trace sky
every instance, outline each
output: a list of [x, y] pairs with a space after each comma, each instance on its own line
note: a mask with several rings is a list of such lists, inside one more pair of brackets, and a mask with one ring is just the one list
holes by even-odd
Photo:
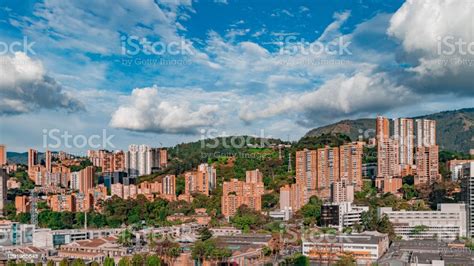
[[413, 116], [474, 106], [474, 0], [431, 0], [401, 1], [359, 0], [349, 1], [315, 0], [310, 1], [230, 0], [154, 0], [79, 1], [59, 0], [32, 1], [0, 0], [0, 143], [6, 144], [8, 151], [23, 152], [30, 148], [60, 150], [77, 153], [92, 148], [125, 149], [131, 144], [146, 144], [157, 147], [224, 135], [251, 135], [296, 140], [313, 128], [342, 120], [383, 115], [393, 117]]

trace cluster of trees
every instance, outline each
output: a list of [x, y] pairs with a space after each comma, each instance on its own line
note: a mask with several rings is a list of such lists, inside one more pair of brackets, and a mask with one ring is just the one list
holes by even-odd
[[267, 216], [263, 215], [259, 212], [249, 208], [244, 205], [238, 208], [237, 212], [230, 220], [233, 225], [237, 228], [241, 229], [245, 232], [249, 232], [251, 230], [255, 230], [260, 229], [269, 222], [269, 218]]
[[[76, 172], [81, 170], [87, 167], [87, 166], [91, 166], [93, 165], [91, 161], [88, 159], [83, 159], [85, 160], [81, 160], [80, 165], [73, 165], [69, 167], [71, 172]], [[99, 168], [98, 170], [100, 170]]]
[[309, 258], [305, 256], [300, 253], [296, 253], [291, 256], [285, 257], [285, 259], [282, 265], [292, 265], [305, 266], [309, 266], [310, 264]]
[[210, 238], [204, 241], [200, 240], [196, 241], [192, 247], [191, 252], [193, 259], [197, 260], [202, 263], [205, 260], [213, 262], [220, 262], [224, 261], [228, 258], [231, 257], [232, 253], [228, 248], [219, 247], [215, 239]]
[[137, 224], [141, 224], [143, 220], [147, 225], [156, 226], [167, 224], [166, 217], [171, 214], [178, 212], [182, 212], [188, 214], [195, 211], [182, 202], [170, 202], [163, 199], [157, 199], [152, 202], [148, 201], [143, 195], [138, 195], [136, 199], [129, 199], [125, 200], [115, 196], [103, 203], [103, 212], [106, 218], [105, 220], [107, 225], [111, 227], [118, 227], [124, 224], [130, 225]]
[[344, 134], [337, 133], [335, 134], [322, 134], [318, 136], [305, 136], [298, 141], [293, 147], [297, 150], [301, 150], [305, 148], [310, 149], [315, 149], [322, 148], [326, 146], [337, 147], [351, 142], [350, 137]]
[[318, 198], [316, 196], [312, 196], [307, 204], [302, 207], [299, 211], [303, 218], [303, 224], [308, 225], [320, 225], [321, 211], [322, 206], [323, 202]]
[[395, 238], [394, 228], [387, 215], [383, 215], [382, 217], [378, 217], [377, 213], [375, 208], [369, 208], [369, 211], [361, 213], [361, 225], [357, 224], [353, 227], [359, 232], [364, 230], [373, 231], [379, 231], [377, 232], [388, 234], [391, 239]]

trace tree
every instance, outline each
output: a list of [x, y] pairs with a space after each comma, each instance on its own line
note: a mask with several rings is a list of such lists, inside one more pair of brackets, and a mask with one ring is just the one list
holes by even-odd
[[97, 261], [93, 261], [90, 265], [91, 266], [100, 266], [100, 265]]
[[151, 256], [147, 256], [146, 259], [145, 265], [148, 266], [159, 266], [161, 265], [161, 261], [158, 256], [154, 255], [149, 255]]
[[308, 257], [305, 256], [300, 253], [296, 253], [290, 257], [285, 258], [286, 265], [291, 265], [304, 266], [308, 266], [310, 265]]
[[279, 194], [276, 192], [271, 192], [273, 193], [265, 194], [262, 197], [262, 205], [263, 209], [268, 210], [273, 209], [279, 202]]
[[84, 266], [86, 265], [84, 261], [81, 259], [75, 259], [74, 261], [73, 259], [72, 266]]
[[144, 263], [144, 259], [142, 255], [137, 253], [138, 254], [134, 254], [131, 261], [131, 265], [134, 266], [142, 266]]
[[60, 266], [68, 266], [69, 264], [68, 260], [69, 259], [65, 258], [62, 260], [61, 261], [59, 265]]
[[353, 228], [357, 233], [361, 233], [363, 230], [363, 225], [361, 225], [361, 224], [357, 222], [353, 224]]
[[209, 227], [205, 227], [201, 229], [200, 229], [199, 233], [199, 237], [198, 239], [202, 241], [206, 241], [206, 240], [211, 238], [212, 236], [212, 232], [207, 228]]
[[415, 185], [403, 184], [402, 188], [403, 194], [404, 199], [410, 200], [415, 197], [417, 196], [417, 192], [414, 186]]
[[125, 229], [122, 233], [120, 233], [118, 240], [116, 241], [124, 246], [129, 246], [131, 245], [131, 241], [132, 235], [129, 229]]
[[302, 207], [300, 211], [307, 223], [316, 223], [320, 224], [321, 209], [322, 205], [322, 201], [318, 198], [316, 196], [312, 196], [307, 204]]
[[3, 208], [4, 216], [5, 216], [10, 220], [14, 220], [14, 219], [16, 215], [16, 208], [14, 203], [9, 202], [4, 205], [4, 210]]
[[357, 266], [355, 258], [350, 253], [346, 253], [340, 256], [338, 261], [336, 262], [335, 266]]
[[370, 208], [369, 211], [365, 212], [362, 212], [361, 217], [361, 222], [365, 230], [367, 230], [371, 231], [376, 230], [377, 226], [377, 217], [376, 212], [374, 208]]
[[175, 260], [181, 255], [181, 250], [179, 246], [177, 245], [178, 246], [174, 246], [168, 249], [167, 253], [166, 251], [166, 256], [169, 260], [171, 265], [173, 265]]
[[427, 226], [423, 225], [416, 225], [411, 231], [410, 233], [414, 235], [417, 235], [427, 230], [428, 228]]
[[237, 212], [231, 219], [232, 224], [238, 228], [239, 228], [245, 231], [249, 231], [251, 229], [261, 229], [264, 225], [268, 223], [268, 218], [259, 212], [249, 208], [245, 205], [243, 205], [238, 208]]
[[130, 259], [127, 257], [122, 257], [119, 262], [118, 265], [119, 266], [131, 266]]
[[271, 255], [272, 251], [268, 246], [264, 246], [262, 249], [262, 255], [266, 257]]
[[48, 260], [47, 265], [48, 266], [55, 266], [55, 265], [54, 261], [50, 260]]
[[110, 258], [111, 257], [106, 257], [104, 261], [104, 266], [115, 266], [115, 262], [114, 259]]
[[379, 232], [388, 234], [390, 237], [394, 237], [395, 235], [392, 223], [390, 221], [388, 216], [387, 215], [383, 215], [383, 216], [378, 222], [377, 227], [377, 231]]
[[157, 245], [155, 238], [155, 234], [153, 232], [149, 232], [151, 233], [148, 233], [146, 237], [147, 239], [147, 243], [150, 251], [155, 249]]
[[233, 254], [229, 249], [225, 248], [219, 248], [213, 239], [209, 239], [205, 241], [199, 240], [195, 242], [191, 250], [191, 254], [193, 259], [197, 260], [202, 263], [206, 259], [217, 262], [226, 260], [228, 258]]

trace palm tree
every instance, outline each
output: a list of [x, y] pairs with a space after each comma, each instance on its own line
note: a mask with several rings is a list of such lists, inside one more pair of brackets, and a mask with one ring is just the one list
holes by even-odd
[[118, 240], [116, 241], [124, 246], [129, 246], [131, 245], [132, 233], [127, 229], [120, 234]]
[[168, 249], [167, 254], [166, 254], [168, 258], [171, 265], [173, 265], [175, 261], [181, 254], [181, 250], [179, 246], [177, 245], [174, 246]]
[[115, 262], [112, 258], [108, 257], [106, 257], [104, 261], [104, 264], [102, 265], [107, 266], [115, 266]]

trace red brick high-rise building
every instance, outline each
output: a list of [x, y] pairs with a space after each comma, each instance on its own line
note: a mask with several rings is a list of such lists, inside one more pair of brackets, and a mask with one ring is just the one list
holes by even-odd
[[159, 163], [161, 168], [166, 168], [168, 164], [168, 157], [167, 150], [165, 149], [160, 149], [159, 156], [160, 156]]
[[396, 176], [400, 176], [399, 155], [398, 145], [397, 141], [390, 137], [390, 122], [388, 118], [384, 117], [378, 116], [376, 120], [376, 128], [377, 150], [377, 157], [378, 161], [377, 166], [377, 177]]
[[45, 162], [46, 172], [51, 173], [52, 171], [52, 152], [48, 150], [46, 150], [45, 155]]
[[339, 169], [340, 173], [340, 180], [344, 179], [351, 184], [355, 185], [356, 190], [361, 189], [362, 185], [362, 166], [363, 148], [364, 142], [353, 142], [355, 143], [346, 144], [339, 147], [340, 156], [339, 154], [340, 165]]
[[289, 209], [291, 208], [292, 212], [295, 212], [305, 205], [305, 189], [304, 185], [296, 183], [290, 185], [286, 185], [280, 188], [280, 210], [284, 210]]
[[34, 167], [38, 164], [38, 159], [37, 150], [31, 149], [31, 147], [28, 151], [28, 174], [30, 179], [31, 179], [34, 183], [36, 179], [36, 175]]
[[330, 193], [331, 185], [335, 182], [340, 181], [340, 172], [339, 147], [330, 147], [326, 146], [325, 148], [321, 148], [317, 150], [317, 194], [320, 198], [324, 198], [326, 199], [330, 197]]
[[317, 174], [317, 150], [312, 150], [305, 149], [301, 151], [296, 151], [296, 183], [300, 184], [304, 186], [306, 191], [310, 193], [315, 191], [318, 185]]
[[263, 193], [263, 182], [249, 183], [235, 179], [231, 180], [223, 183], [223, 193], [221, 201], [222, 214], [226, 217], [230, 217], [234, 215], [237, 211], [240, 206], [245, 205], [251, 209], [258, 211], [262, 210], [261, 209], [261, 197]]
[[389, 119], [381, 116], [377, 116], [376, 121], [376, 139], [377, 141], [381, 139], [388, 139], [390, 136], [390, 123]]
[[425, 183], [431, 184], [441, 179], [441, 175], [439, 173], [438, 149], [439, 149], [437, 145], [433, 145], [428, 147], [420, 146], [416, 148], [416, 168], [415, 185]]
[[87, 166], [86, 168], [82, 169], [79, 173], [79, 191], [82, 193], [87, 193], [90, 189], [94, 187], [94, 176], [95, 170], [94, 166]]
[[353, 183], [356, 188], [360, 189], [362, 185], [362, 166], [363, 142], [355, 142], [342, 145], [339, 147], [331, 147], [327, 146], [316, 150], [304, 150], [296, 152], [296, 183], [304, 186], [305, 190], [305, 198], [306, 202], [313, 194], [323, 199], [330, 199], [332, 183], [340, 181], [342, 177], [348, 182]]
[[0, 144], [0, 166], [4, 165], [8, 162], [7, 161], [6, 146], [2, 144]]

